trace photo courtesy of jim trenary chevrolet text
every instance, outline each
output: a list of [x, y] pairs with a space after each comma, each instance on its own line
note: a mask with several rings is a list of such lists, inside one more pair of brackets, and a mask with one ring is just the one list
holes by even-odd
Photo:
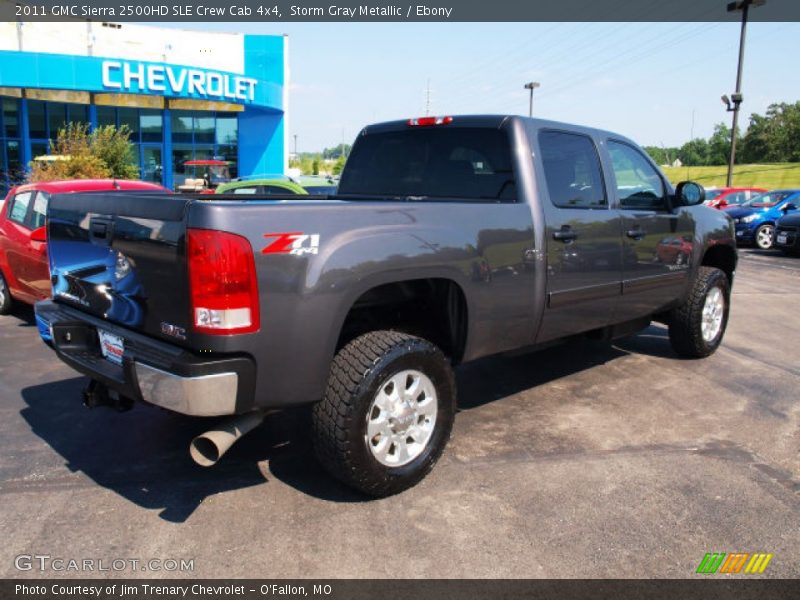
[[796, 65], [800, 4], [794, 0], [414, 0], [267, 0], [0, 0], [0, 528], [0, 592], [3, 598], [161, 600], [300, 598], [786, 598], [800, 595], [800, 374], [796, 359], [800, 325], [800, 79]]

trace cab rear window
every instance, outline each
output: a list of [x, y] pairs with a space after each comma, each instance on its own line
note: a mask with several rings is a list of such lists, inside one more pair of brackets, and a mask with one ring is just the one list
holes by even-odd
[[514, 202], [517, 195], [508, 136], [501, 130], [485, 128], [466, 128], [427, 127], [363, 135], [358, 139], [349, 158], [338, 188], [339, 195], [368, 195], [386, 199], [457, 200]]

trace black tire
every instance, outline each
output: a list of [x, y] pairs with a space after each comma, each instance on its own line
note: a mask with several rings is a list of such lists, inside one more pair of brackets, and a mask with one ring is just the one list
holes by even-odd
[[[322, 465], [331, 475], [348, 485], [370, 496], [383, 497], [401, 492], [415, 485], [429, 473], [441, 455], [449, 439], [455, 414], [456, 398], [454, 376], [448, 360], [436, 346], [421, 338], [393, 331], [374, 331], [358, 337], [341, 349], [334, 359], [323, 400], [313, 407], [312, 426], [315, 454]], [[435, 389], [437, 400], [437, 413], [432, 432], [421, 453], [408, 463], [401, 466], [386, 466], [379, 461], [367, 445], [367, 414], [378, 392], [386, 387], [388, 378], [407, 369], [414, 369], [427, 376]]]
[[[756, 247], [762, 250], [767, 250], [772, 248], [774, 244], [775, 232], [775, 228], [773, 224], [769, 223], [766, 223], [758, 227], [754, 235], [754, 240], [753, 242]], [[759, 240], [762, 234], [767, 233], [765, 232], [770, 231], [769, 239], [768, 243], [761, 243]]]
[[[688, 358], [703, 358], [713, 353], [720, 345], [727, 325], [730, 302], [730, 283], [725, 273], [717, 268], [701, 266], [685, 301], [670, 312], [669, 323], [669, 336], [672, 347], [679, 355]], [[718, 288], [721, 292], [724, 303], [721, 325], [715, 336], [709, 340], [705, 340], [702, 332], [703, 310], [708, 294], [713, 288]]]
[[8, 286], [6, 280], [0, 271], [0, 315], [8, 314], [11, 310], [13, 306], [13, 300]]

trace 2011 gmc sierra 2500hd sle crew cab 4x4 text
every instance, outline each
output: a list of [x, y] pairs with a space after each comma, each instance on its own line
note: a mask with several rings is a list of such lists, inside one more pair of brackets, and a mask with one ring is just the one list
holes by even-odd
[[52, 197], [47, 220], [54, 299], [37, 304], [37, 315], [51, 327], [54, 350], [63, 361], [91, 378], [85, 397], [88, 404], [146, 402], [189, 415], [234, 417], [191, 443], [192, 454], [200, 464], [213, 464], [238, 437], [259, 423], [270, 409], [312, 404], [313, 443], [319, 460], [335, 477], [368, 494], [380, 497], [404, 490], [425, 477], [440, 456], [450, 435], [457, 404], [453, 366], [482, 356], [542, 345], [579, 334], [612, 338], [634, 333], [655, 320], [668, 324], [672, 347], [684, 357], [705, 357], [718, 348], [725, 330], [737, 257], [731, 220], [721, 212], [702, 206], [703, 188], [689, 181], [673, 187], [644, 152], [631, 140], [605, 131], [515, 116], [425, 117], [368, 126], [359, 133], [335, 195], [310, 199], [103, 193]]

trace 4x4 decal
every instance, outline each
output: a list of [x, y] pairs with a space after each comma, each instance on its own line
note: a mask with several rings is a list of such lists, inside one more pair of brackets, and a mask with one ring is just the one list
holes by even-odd
[[268, 233], [264, 234], [264, 238], [277, 238], [260, 251], [264, 254], [290, 254], [294, 255], [313, 254], [318, 254], [319, 246], [319, 234], [305, 234], [301, 232], [290, 232], [286, 233]]

